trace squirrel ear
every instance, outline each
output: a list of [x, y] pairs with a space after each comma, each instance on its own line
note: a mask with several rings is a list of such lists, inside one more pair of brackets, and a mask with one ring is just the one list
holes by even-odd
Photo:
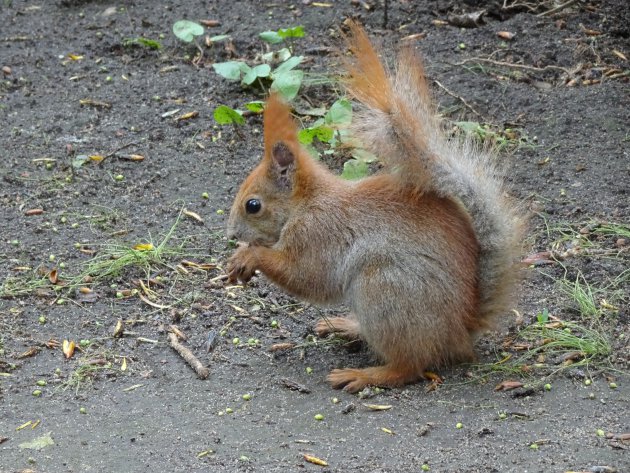
[[273, 164], [270, 169], [271, 174], [278, 187], [283, 190], [290, 190], [292, 187], [292, 183], [296, 165], [296, 159], [294, 154], [286, 143], [282, 141], [278, 141], [273, 146], [271, 150], [271, 159]]
[[274, 161], [280, 169], [286, 169], [295, 162], [295, 156], [288, 146], [282, 141], [278, 141], [273, 145], [271, 154]]

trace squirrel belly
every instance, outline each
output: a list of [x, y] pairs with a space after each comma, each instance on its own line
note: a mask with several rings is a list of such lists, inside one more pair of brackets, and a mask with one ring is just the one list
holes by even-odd
[[273, 93], [268, 100], [263, 117], [265, 151], [262, 160], [242, 184], [231, 208], [227, 236], [244, 242], [229, 259], [226, 269], [230, 281], [248, 281], [257, 270], [283, 289], [304, 300], [320, 304], [346, 304], [352, 311], [348, 316], [320, 320], [314, 330], [321, 336], [334, 332], [348, 338], [364, 340], [384, 364], [364, 369], [336, 369], [327, 377], [332, 386], [355, 392], [368, 385], [398, 386], [418, 380], [428, 368], [473, 358], [473, 336], [488, 325], [494, 316], [506, 312], [517, 280], [514, 262], [518, 254], [523, 222], [518, 206], [506, 196], [504, 184], [490, 154], [477, 150], [470, 142], [450, 140], [435, 117], [421, 63], [409, 49], [401, 53], [394, 73], [385, 70], [362, 28], [351, 23], [348, 44], [354, 56], [346, 65], [348, 91], [362, 103], [350, 130], [367, 150], [378, 156], [385, 170], [374, 176], [352, 182], [341, 179], [313, 159], [299, 144], [297, 128], [288, 106]]

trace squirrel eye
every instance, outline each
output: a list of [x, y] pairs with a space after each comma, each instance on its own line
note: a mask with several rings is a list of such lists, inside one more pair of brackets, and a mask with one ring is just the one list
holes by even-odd
[[245, 209], [248, 214], [255, 214], [259, 212], [261, 208], [261, 203], [259, 199], [251, 199], [247, 201], [245, 205]]

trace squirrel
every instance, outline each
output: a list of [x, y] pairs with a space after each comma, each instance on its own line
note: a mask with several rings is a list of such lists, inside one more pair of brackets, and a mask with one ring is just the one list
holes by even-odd
[[243, 242], [229, 259], [225, 270], [231, 283], [248, 281], [258, 270], [277, 285], [298, 298], [320, 305], [345, 304], [351, 311], [348, 316], [318, 320], [314, 331], [320, 336], [335, 333], [347, 339], [362, 339], [384, 364], [361, 369], [333, 369], [327, 378], [333, 387], [356, 393], [369, 385], [395, 387], [420, 380], [427, 369], [474, 359], [473, 344], [477, 333], [489, 327], [492, 319], [509, 308], [518, 278], [515, 260], [519, 254], [524, 221], [519, 204], [507, 196], [505, 184], [489, 150], [482, 150], [469, 140], [450, 139], [436, 115], [422, 64], [412, 48], [402, 49], [393, 73], [384, 66], [362, 27], [351, 21], [346, 39], [352, 56], [344, 60], [346, 89], [362, 105], [349, 128], [354, 138], [381, 160], [383, 171], [356, 181], [344, 180], [313, 159], [298, 142], [298, 130], [288, 106], [275, 94], [270, 95], [264, 110], [264, 154], [261, 161], [241, 185], [231, 209], [228, 224], [228, 238]]

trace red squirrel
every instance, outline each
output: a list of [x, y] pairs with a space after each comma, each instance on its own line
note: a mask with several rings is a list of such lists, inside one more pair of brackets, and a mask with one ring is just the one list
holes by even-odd
[[369, 385], [392, 387], [418, 381], [428, 368], [472, 359], [475, 334], [488, 326], [492, 317], [508, 310], [517, 277], [514, 261], [519, 251], [523, 220], [518, 206], [505, 195], [505, 186], [489, 152], [480, 150], [469, 140], [450, 139], [436, 116], [421, 62], [410, 48], [403, 49], [392, 73], [381, 62], [363, 28], [352, 22], [347, 40], [352, 57], [345, 61], [347, 91], [362, 104], [359, 112], [354, 115], [350, 131], [363, 147], [377, 156], [385, 169], [378, 174], [355, 181], [345, 181], [311, 158], [297, 140], [298, 130], [288, 107], [275, 93], [270, 96], [264, 111], [264, 157], [242, 184], [233, 204], [228, 223], [228, 237], [244, 242], [229, 259], [226, 269], [230, 282], [247, 282], [257, 270], [281, 288], [299, 298], [317, 304], [344, 304], [351, 309], [350, 315], [319, 320], [314, 331], [321, 336], [334, 332], [345, 338], [363, 340], [379, 358], [383, 365], [359, 369], [334, 369], [327, 378], [333, 387], [355, 392]]

